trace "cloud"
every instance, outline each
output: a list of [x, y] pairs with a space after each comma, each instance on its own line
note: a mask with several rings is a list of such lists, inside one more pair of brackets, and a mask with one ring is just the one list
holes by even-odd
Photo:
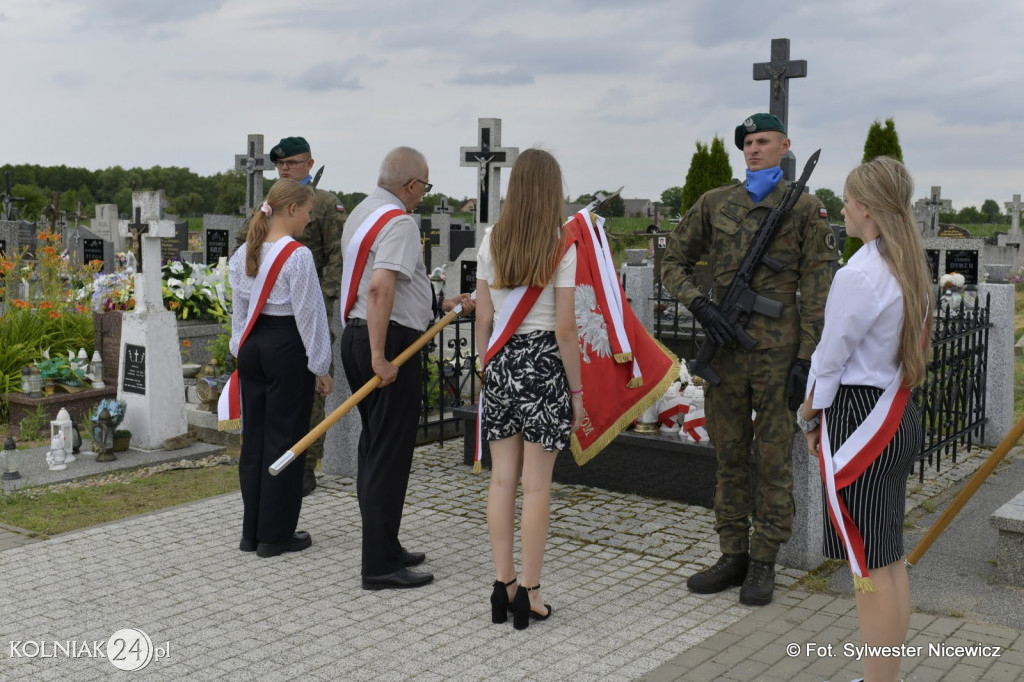
[[223, 0], [81, 0], [82, 19], [87, 24], [97, 24], [121, 27], [148, 27], [171, 23], [190, 21], [206, 14], [217, 13], [224, 4]]
[[168, 74], [172, 77], [195, 82], [228, 82], [261, 83], [272, 81], [276, 77], [268, 70], [255, 70], [253, 71], [181, 71]]
[[50, 81], [55, 87], [62, 89], [79, 89], [87, 84], [88, 78], [85, 73], [78, 71], [61, 71], [51, 74]]
[[348, 64], [335, 61], [325, 61], [310, 67], [295, 80], [293, 84], [294, 88], [316, 92], [326, 92], [336, 90], [357, 90], [364, 89], [357, 76], [352, 75]]
[[455, 85], [494, 85], [499, 86], [532, 84], [534, 80], [532, 75], [521, 69], [512, 68], [502, 71], [491, 71], [475, 73], [462, 73], [446, 82]]

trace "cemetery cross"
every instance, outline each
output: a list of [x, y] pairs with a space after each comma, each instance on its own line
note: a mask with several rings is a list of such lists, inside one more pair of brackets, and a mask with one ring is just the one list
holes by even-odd
[[931, 217], [930, 234], [933, 236], [937, 235], [939, 223], [939, 212], [941, 208], [946, 200], [941, 199], [941, 186], [932, 186], [930, 198], [924, 201], [930, 212]]
[[1024, 206], [1021, 201], [1021, 194], [1013, 194], [1013, 202], [1005, 202], [1004, 204], [1011, 217], [1011, 229], [1010, 234], [1018, 235], [1021, 233], [1020, 226], [1020, 214], [1021, 210]]
[[17, 209], [14, 203], [25, 201], [24, 197], [13, 196], [11, 193], [11, 173], [9, 170], [5, 172], [5, 190], [2, 199], [2, 213], [0, 215], [4, 220], [11, 221], [15, 220], [17, 215]]
[[500, 208], [500, 167], [510, 167], [518, 154], [518, 148], [500, 148], [500, 119], [490, 119], [480, 118], [478, 122], [478, 147], [461, 147], [460, 165], [464, 167], [477, 167], [479, 172], [477, 210], [477, 224], [491, 224], [495, 222]]
[[[753, 67], [753, 80], [769, 80], [771, 85], [769, 112], [779, 118], [788, 131], [788, 79], [807, 77], [807, 60], [790, 60], [790, 40], [785, 38], [771, 40], [771, 60], [767, 62], [755, 63]], [[782, 163], [785, 178], [791, 181], [795, 180], [795, 156], [787, 150]]]
[[235, 156], [235, 169], [245, 171], [247, 175], [246, 190], [246, 203], [244, 210], [246, 218], [250, 217], [257, 203], [263, 199], [263, 172], [270, 169], [273, 165], [268, 155], [263, 153], [263, 135], [251, 134], [248, 137], [248, 154]]

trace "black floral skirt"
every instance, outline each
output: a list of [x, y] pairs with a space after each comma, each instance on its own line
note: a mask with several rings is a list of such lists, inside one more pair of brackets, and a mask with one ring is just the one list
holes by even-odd
[[524, 441], [541, 444], [544, 450], [557, 451], [567, 447], [571, 434], [572, 410], [568, 384], [554, 333], [550, 331], [536, 331], [521, 335], [514, 335], [487, 365], [483, 379], [484, 394], [481, 427], [483, 441], [499, 440], [521, 433]]

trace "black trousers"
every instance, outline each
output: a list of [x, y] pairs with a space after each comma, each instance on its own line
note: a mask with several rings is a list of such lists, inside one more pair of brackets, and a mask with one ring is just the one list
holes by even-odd
[[[400, 367], [395, 383], [374, 391], [358, 404], [362, 427], [358, 450], [357, 492], [362, 521], [362, 576], [384, 575], [402, 568], [401, 555], [402, 548], [398, 537], [411, 466], [421, 399], [422, 370], [419, 353]], [[374, 377], [367, 327], [347, 325], [343, 333], [340, 348], [343, 367], [353, 393]], [[393, 325], [388, 327], [384, 353], [388, 359], [394, 359], [422, 334], [415, 330]]]
[[260, 315], [239, 353], [238, 366], [242, 404], [242, 444], [239, 465], [240, 484], [244, 507], [242, 537], [260, 542], [282, 543], [290, 539], [296, 528], [301, 507], [305, 453], [275, 477], [268, 474], [268, 467], [308, 432], [312, 403], [312, 393], [315, 377], [307, 368], [307, 355], [294, 318]]

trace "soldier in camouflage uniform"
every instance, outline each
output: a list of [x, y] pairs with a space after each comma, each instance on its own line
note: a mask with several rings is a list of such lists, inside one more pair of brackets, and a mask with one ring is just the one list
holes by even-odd
[[[812, 195], [803, 194], [783, 221], [766, 255], [783, 266], [777, 273], [762, 264], [753, 275], [752, 290], [784, 305], [781, 319], [752, 312], [744, 328], [758, 343], [750, 352], [735, 344], [735, 335], [711, 297], [723, 297], [763, 220], [781, 201], [786, 189], [779, 163], [790, 146], [783, 123], [771, 114], [755, 114], [737, 127], [735, 139], [747, 162], [747, 180], [705, 192], [685, 215], [669, 239], [663, 263], [662, 282], [669, 292], [690, 309], [708, 337], [720, 345], [711, 366], [722, 379], [718, 386], [705, 385], [707, 428], [718, 459], [715, 513], [722, 557], [710, 568], [691, 576], [686, 585], [692, 592], [713, 593], [741, 584], [740, 602], [757, 605], [770, 603], [774, 588], [774, 566], [778, 549], [791, 535], [793, 513], [791, 449], [796, 428], [793, 411], [802, 403], [810, 359], [822, 331], [824, 308], [838, 251], [823, 205]], [[713, 293], [706, 295], [695, 284], [694, 265], [706, 258], [713, 275]]]
[[[341, 235], [347, 215], [337, 195], [316, 188], [310, 222], [297, 240], [312, 251], [320, 282], [328, 315], [332, 317], [339, 294], [342, 269]], [[277, 168], [279, 178], [290, 178], [305, 184], [312, 181], [310, 173], [314, 164], [309, 145], [303, 137], [286, 137], [270, 150], [270, 158]], [[310, 494], [316, 487], [315, 469], [323, 456], [323, 447], [325, 436], [321, 437], [306, 449], [306, 468], [303, 481], [303, 496]], [[325, 417], [325, 397], [315, 393], [310, 428], [319, 424]], [[236, 236], [239, 243], [245, 242], [248, 226], [246, 221]]]

